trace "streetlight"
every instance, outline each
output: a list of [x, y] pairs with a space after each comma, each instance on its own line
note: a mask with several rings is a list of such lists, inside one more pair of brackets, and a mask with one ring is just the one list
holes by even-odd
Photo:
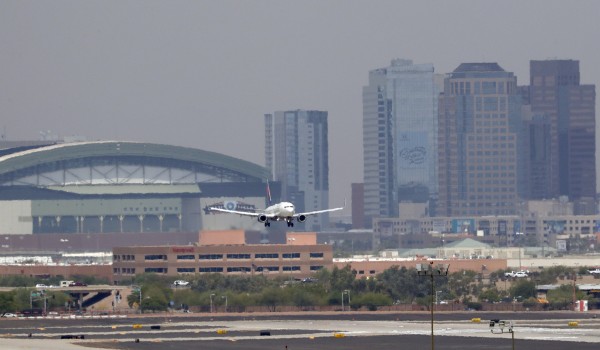
[[435, 295], [434, 278], [436, 276], [447, 276], [448, 272], [449, 264], [439, 264], [434, 269], [433, 265], [433, 261], [428, 264], [417, 264], [416, 266], [417, 274], [420, 276], [431, 276], [431, 306], [430, 304], [431, 312], [431, 349], [434, 350], [435, 349], [434, 344], [434, 299]]
[[347, 294], [348, 296], [348, 305], [350, 308], [350, 292], [349, 290], [346, 290], [342, 291], [342, 296], [341, 294], [342, 300], [342, 311], [344, 311], [344, 295]]
[[210, 313], [213, 313], [213, 296], [215, 296], [215, 294], [213, 293], [211, 294], [210, 295]]
[[227, 312], [228, 302], [227, 295], [224, 295], [221, 297], [225, 299], [225, 312]]

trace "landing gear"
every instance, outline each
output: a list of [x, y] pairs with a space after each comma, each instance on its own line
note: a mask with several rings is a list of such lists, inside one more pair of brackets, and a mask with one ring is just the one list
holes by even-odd
[[288, 221], [287, 224], [288, 227], [294, 227], [294, 223], [290, 221]]
[[265, 222], [264, 225], [266, 227], [270, 227], [270, 222]]

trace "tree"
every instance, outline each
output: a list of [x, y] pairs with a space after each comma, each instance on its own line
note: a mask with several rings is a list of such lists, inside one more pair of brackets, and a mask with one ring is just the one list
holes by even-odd
[[410, 304], [415, 298], [415, 296], [421, 296], [429, 294], [430, 289], [429, 285], [425, 285], [417, 275], [416, 271], [410, 271], [405, 267], [394, 266], [377, 275], [376, 279], [382, 283], [381, 290], [391, 297], [392, 300]]
[[555, 283], [561, 275], [563, 279], [566, 276], [570, 276], [575, 275], [575, 269], [570, 267], [562, 266], [554, 266], [542, 270], [539, 275], [539, 284], [550, 284]]
[[284, 304], [284, 293], [283, 289], [276, 287], [270, 287], [265, 290], [259, 295], [258, 302], [263, 305], [266, 305], [269, 309], [269, 311], [276, 311], [276, 307]]
[[577, 300], [585, 299], [583, 292], [579, 291], [577, 287], [569, 284], [564, 284], [553, 290], [549, 290], [547, 294], [547, 299], [551, 307], [555, 309], [569, 309], [569, 305], [571, 305], [575, 298]]
[[363, 306], [367, 307], [371, 311], [375, 311], [380, 306], [387, 306], [392, 305], [392, 299], [387, 295], [380, 293], [372, 293], [371, 292], [367, 293], [361, 294], [355, 297], [351, 301], [351, 306], [353, 309], [357, 309]]
[[513, 283], [510, 289], [510, 295], [514, 298], [526, 299], [532, 297], [536, 297], [537, 292], [535, 283], [531, 281], [523, 279], [520, 279]]
[[0, 314], [8, 312], [12, 312], [17, 311], [14, 302], [15, 294], [14, 290], [9, 292], [0, 292]]
[[480, 293], [478, 298], [480, 301], [491, 302], [497, 302], [501, 300], [500, 294], [496, 287], [492, 288], [489, 288], [486, 290]]
[[138, 288], [137, 290], [133, 290], [129, 296], [128, 294], [127, 301], [128, 305], [131, 309], [135, 303], [139, 305], [140, 301], [140, 291]]
[[477, 274], [475, 271], [468, 271], [464, 270], [457, 272], [451, 273], [448, 278], [447, 288], [449, 293], [452, 297], [457, 299], [459, 298], [464, 300], [471, 294], [471, 286], [474, 281]]
[[346, 265], [344, 268], [340, 269], [335, 265], [331, 273], [330, 280], [331, 290], [341, 292], [341, 291], [351, 289], [353, 283], [355, 279], [355, 273], [351, 269], [351, 265]]

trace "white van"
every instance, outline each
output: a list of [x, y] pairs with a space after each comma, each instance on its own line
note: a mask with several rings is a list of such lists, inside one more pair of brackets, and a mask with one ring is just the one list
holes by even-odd
[[68, 280], [63, 280], [65, 281], [60, 281], [60, 287], [69, 287], [71, 283], [74, 283], [74, 281]]

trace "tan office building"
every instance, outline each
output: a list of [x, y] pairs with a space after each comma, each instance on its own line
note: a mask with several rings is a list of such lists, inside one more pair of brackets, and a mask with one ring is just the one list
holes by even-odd
[[135, 275], [145, 273], [153, 273], [169, 276], [208, 273], [220, 273], [228, 275], [252, 275], [261, 274], [271, 277], [286, 275], [290, 275], [296, 278], [304, 278], [323, 268], [331, 268], [333, 264], [333, 255], [332, 246], [324, 244], [316, 244], [316, 233], [287, 233], [286, 244], [267, 244], [245, 245], [245, 232], [241, 230], [229, 231], [201, 231], [199, 239], [199, 243], [195, 245], [179, 246], [156, 246], [114, 247], [113, 252], [113, 280], [116, 284], [126, 281], [130, 281]]

